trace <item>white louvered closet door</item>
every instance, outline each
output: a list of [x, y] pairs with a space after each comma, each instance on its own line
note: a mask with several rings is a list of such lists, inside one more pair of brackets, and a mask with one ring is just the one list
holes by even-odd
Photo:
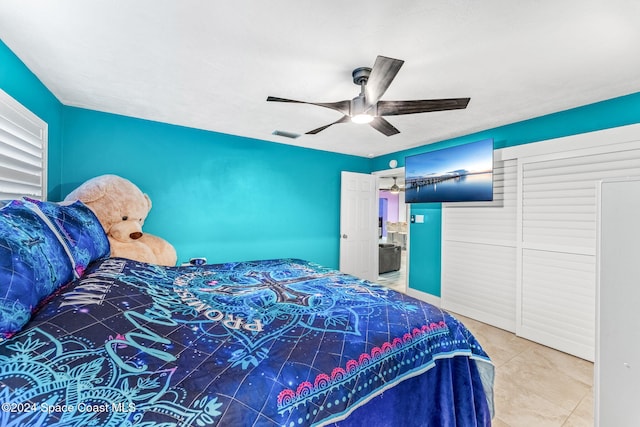
[[547, 156], [519, 159], [520, 190], [519, 195], [519, 215], [521, 219], [519, 261], [520, 269], [517, 300], [517, 335], [593, 361], [595, 348], [596, 238], [596, 185], [599, 180], [610, 178], [621, 178], [640, 174], [640, 142], [633, 142], [599, 149], [574, 150]]
[[442, 306], [446, 309], [516, 333], [523, 337], [589, 360], [594, 360], [596, 293], [596, 187], [599, 180], [640, 175], [640, 124], [636, 124], [496, 150], [494, 156], [502, 161], [495, 176], [498, 190], [503, 189], [503, 193], [494, 204], [443, 204], [442, 221]]
[[468, 316], [510, 331], [515, 331], [516, 308], [515, 304], [516, 290], [514, 285], [516, 272], [516, 160], [500, 161], [496, 152], [494, 164], [494, 201], [475, 203], [451, 203], [443, 204], [442, 227], [442, 291], [441, 306], [450, 311]]

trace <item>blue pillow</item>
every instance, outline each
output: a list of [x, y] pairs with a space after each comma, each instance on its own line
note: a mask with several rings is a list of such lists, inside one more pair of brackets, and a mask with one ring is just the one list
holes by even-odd
[[29, 319], [32, 311], [40, 301], [52, 293], [62, 285], [70, 281], [74, 276], [67, 253], [55, 234], [32, 209], [28, 208], [25, 201], [15, 200], [0, 208], [0, 339], [9, 337], [19, 330]]
[[93, 212], [80, 201], [69, 203], [54, 203], [25, 198], [27, 205], [38, 213], [42, 213], [46, 218], [42, 218], [57, 234], [69, 254], [71, 263], [77, 277], [81, 276], [92, 261], [109, 256], [110, 252], [110, 244], [102, 226]]

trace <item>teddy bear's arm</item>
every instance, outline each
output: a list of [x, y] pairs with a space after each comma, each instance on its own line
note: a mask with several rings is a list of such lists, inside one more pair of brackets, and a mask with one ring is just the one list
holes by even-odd
[[165, 240], [157, 236], [145, 232], [138, 240], [138, 241], [147, 245], [152, 250], [156, 257], [156, 264], [167, 266], [175, 266], [177, 262], [177, 254], [175, 248]]

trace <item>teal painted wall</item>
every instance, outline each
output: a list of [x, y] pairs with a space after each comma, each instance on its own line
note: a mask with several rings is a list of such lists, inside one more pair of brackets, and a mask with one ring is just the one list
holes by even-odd
[[[364, 172], [388, 169], [388, 161], [395, 158], [402, 167], [406, 156], [487, 138], [493, 138], [495, 149], [640, 122], [640, 93], [609, 100], [371, 159], [340, 155], [151, 122], [63, 106], [26, 66], [0, 40], [0, 87], [49, 124], [49, 146], [48, 199], [60, 200], [74, 187], [90, 177], [103, 173], [118, 173], [132, 180], [151, 196], [154, 205], [144, 229], [165, 238], [178, 248], [180, 262], [194, 256], [206, 256], [211, 262], [288, 256], [305, 258], [337, 268], [339, 256], [339, 186], [341, 170]], [[440, 258], [441, 206], [437, 204], [412, 204], [412, 213], [425, 215], [425, 224], [411, 224], [410, 287], [440, 297]]]
[[[440, 296], [441, 264], [441, 252], [439, 243], [441, 240], [441, 203], [424, 203], [411, 206], [411, 215], [424, 215], [424, 223], [417, 223], [409, 224], [410, 230], [410, 252], [409, 273], [410, 287], [433, 295]], [[416, 258], [414, 254], [420, 254]], [[433, 244], [438, 241], [438, 245]]]
[[337, 268], [339, 259], [339, 203], [341, 170], [369, 173], [371, 160], [203, 131], [63, 106], [12, 51], [0, 40], [0, 88], [49, 124], [48, 160], [48, 200], [60, 200], [84, 180], [102, 173], [117, 173], [130, 179], [152, 197], [154, 206], [145, 225], [147, 231], [164, 237], [176, 247], [181, 262], [195, 256], [205, 256], [212, 262], [281, 257], [299, 257]]
[[63, 106], [57, 99], [4, 43], [0, 40], [0, 88], [19, 102], [43, 120], [48, 123], [48, 172], [47, 176], [48, 186], [48, 199], [59, 199], [60, 195], [59, 191], [61, 168], [62, 144], [62, 114]]
[[287, 257], [304, 258], [336, 269], [339, 262], [340, 170], [370, 173], [370, 159], [296, 147], [69, 107], [64, 108], [64, 153], [62, 167], [62, 194], [66, 195], [79, 184], [96, 175], [113, 172], [131, 180], [150, 196], [154, 205], [144, 226], [146, 231], [163, 237], [176, 247], [180, 263], [196, 256], [204, 256], [211, 262]]
[[[386, 170], [390, 160], [396, 159], [399, 167], [404, 166], [405, 156], [412, 155], [492, 137], [496, 149], [620, 126], [636, 123], [640, 123], [640, 92], [573, 109], [552, 114], [443, 141], [408, 150], [398, 152], [372, 159], [372, 170]], [[422, 224], [412, 224], [410, 232], [410, 270], [409, 275], [410, 287], [440, 297], [441, 267], [439, 260], [441, 251], [441, 204], [412, 204], [411, 214], [422, 214], [429, 211], [434, 217]]]

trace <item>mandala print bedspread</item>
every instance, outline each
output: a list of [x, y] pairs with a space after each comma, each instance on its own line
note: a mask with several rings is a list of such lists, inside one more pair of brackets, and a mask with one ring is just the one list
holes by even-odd
[[22, 332], [0, 344], [0, 426], [195, 426], [312, 425], [337, 421], [391, 385], [429, 370], [438, 359], [460, 356], [489, 361], [472, 335], [452, 317], [432, 306], [374, 284], [301, 260], [278, 260], [167, 268], [112, 257], [96, 263], [81, 277], [51, 297]]

